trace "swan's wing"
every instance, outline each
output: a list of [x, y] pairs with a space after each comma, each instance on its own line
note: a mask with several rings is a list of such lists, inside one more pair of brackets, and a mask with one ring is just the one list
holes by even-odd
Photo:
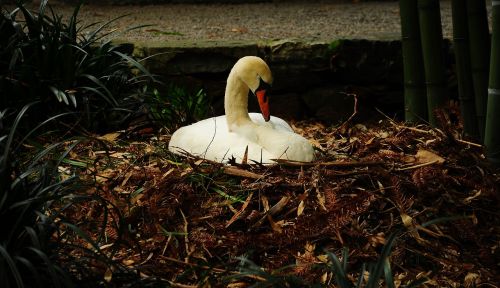
[[228, 131], [225, 116], [220, 116], [203, 120], [188, 126], [182, 127], [173, 134], [169, 143], [169, 150], [175, 153], [180, 154], [186, 152], [200, 157], [218, 162], [223, 162], [228, 160], [232, 157], [236, 158], [237, 163], [241, 161], [244, 155], [247, 145], [248, 147], [248, 159], [260, 162], [267, 163], [272, 162], [268, 159], [276, 158], [257, 144], [238, 134], [234, 133]]
[[262, 126], [266, 126], [276, 130], [281, 131], [294, 132], [290, 125], [284, 120], [280, 118], [272, 116], [270, 117], [270, 121], [266, 122], [265, 121], [261, 113], [249, 113], [251, 120], [257, 124]]

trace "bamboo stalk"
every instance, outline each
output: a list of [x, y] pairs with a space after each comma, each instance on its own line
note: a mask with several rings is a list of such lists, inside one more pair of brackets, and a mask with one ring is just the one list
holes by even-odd
[[467, 13], [471, 59], [472, 74], [473, 80], [476, 108], [476, 114], [478, 123], [478, 127], [481, 140], [484, 139], [485, 120], [487, 99], [488, 79], [488, 73], [490, 49], [489, 29], [487, 19], [486, 5], [485, 0], [466, 1], [467, 7]]
[[466, 0], [452, 0], [452, 13], [453, 35], [453, 44], [456, 66], [456, 72], [458, 84], [458, 89], [460, 104], [462, 118], [463, 120], [464, 134], [475, 139], [479, 139], [478, 123], [477, 123], [472, 76], [470, 57], [469, 38], [467, 18], [467, 11]]
[[493, 23], [491, 47], [491, 53], [488, 96], [486, 120], [485, 141], [487, 156], [491, 163], [498, 166], [500, 165], [500, 0], [492, 0], [492, 18]]
[[401, 22], [402, 44], [402, 52], [404, 68], [404, 84], [405, 120], [409, 122], [418, 122], [427, 120], [427, 102], [425, 88], [425, 82], [420, 33], [417, 0], [399, 0]]
[[439, 0], [418, 0], [419, 19], [425, 74], [426, 81], [427, 101], [429, 120], [430, 124], [435, 127], [437, 124], [437, 120], [434, 114], [434, 111], [445, 106], [448, 99], [444, 71], [442, 28], [441, 27], [440, 9]]

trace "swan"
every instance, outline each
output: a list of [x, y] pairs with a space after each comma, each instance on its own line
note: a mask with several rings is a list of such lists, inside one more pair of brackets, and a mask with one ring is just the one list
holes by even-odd
[[[181, 155], [186, 152], [207, 159], [218, 162], [226, 162], [234, 157], [238, 161], [242, 161], [248, 146], [247, 159], [260, 163], [267, 164], [274, 163], [273, 159], [284, 159], [296, 161], [309, 162], [313, 161], [315, 157], [313, 148], [309, 141], [300, 135], [295, 133], [288, 123], [282, 119], [270, 115], [268, 91], [272, 83], [273, 78], [269, 67], [261, 58], [254, 56], [245, 56], [236, 62], [229, 74], [225, 92], [224, 106], [226, 115], [206, 119], [187, 126], [181, 127], [172, 134], [169, 144], [169, 151]], [[262, 113], [248, 113], [248, 99], [249, 91], [256, 96]]]

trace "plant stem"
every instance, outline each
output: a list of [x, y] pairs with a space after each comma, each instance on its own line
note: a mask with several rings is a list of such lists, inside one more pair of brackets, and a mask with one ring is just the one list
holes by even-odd
[[404, 84], [405, 114], [405, 120], [409, 122], [418, 122], [427, 120], [427, 102], [424, 83], [425, 79], [422, 55], [417, 0], [399, 0], [401, 21], [402, 45], [402, 50], [404, 66]]
[[456, 65], [456, 70], [458, 85], [459, 98], [465, 136], [466, 135], [478, 140], [479, 135], [474, 98], [474, 92], [472, 78], [472, 73], [470, 59], [470, 55], [468, 25], [466, 0], [452, 0], [453, 42]]
[[418, 0], [419, 20], [425, 73], [427, 92], [427, 104], [430, 124], [435, 127], [437, 124], [437, 120], [434, 114], [434, 111], [445, 106], [448, 100], [446, 83], [444, 73], [444, 65], [442, 45], [443, 44], [439, 0]]
[[481, 140], [484, 139], [485, 120], [487, 99], [488, 77], [488, 71], [490, 48], [489, 32], [485, 0], [466, 1], [467, 7], [467, 15], [468, 23], [472, 73], [476, 107], [476, 113], [478, 124], [479, 133]]
[[495, 165], [500, 165], [500, 0], [492, 0], [492, 16], [493, 22], [491, 50], [491, 56], [489, 76], [488, 102], [486, 118], [485, 143], [488, 159]]

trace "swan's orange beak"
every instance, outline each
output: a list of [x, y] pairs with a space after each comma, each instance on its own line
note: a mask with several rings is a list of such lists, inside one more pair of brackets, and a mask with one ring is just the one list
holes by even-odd
[[259, 90], [255, 93], [258, 100], [259, 106], [260, 106], [261, 112], [266, 122], [270, 120], [269, 101], [267, 100], [269, 100], [266, 94], [266, 90], [262, 89], [263, 90]]

